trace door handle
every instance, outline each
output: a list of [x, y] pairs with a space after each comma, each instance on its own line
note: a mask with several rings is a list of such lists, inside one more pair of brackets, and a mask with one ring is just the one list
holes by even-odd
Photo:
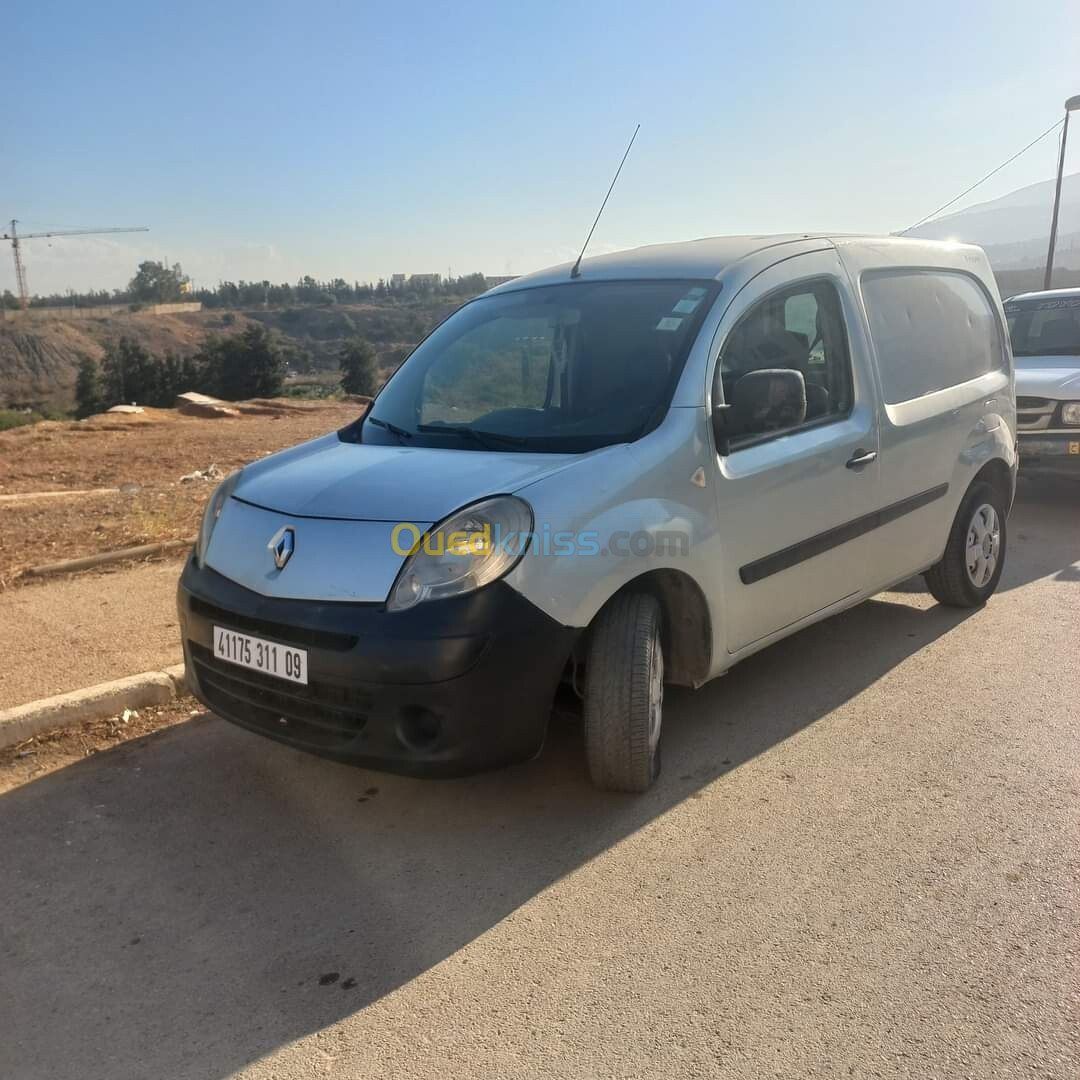
[[872, 450], [868, 451], [858, 447], [850, 459], [846, 463], [846, 467], [850, 469], [858, 469], [875, 461], [877, 457], [877, 452]]

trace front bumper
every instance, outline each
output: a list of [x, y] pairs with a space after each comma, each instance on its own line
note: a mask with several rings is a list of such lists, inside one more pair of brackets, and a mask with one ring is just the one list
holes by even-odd
[[1080, 428], [1075, 433], [1039, 434], [1026, 435], [1019, 434], [1019, 458], [1020, 470], [1024, 473], [1053, 473], [1080, 476]]
[[[310, 752], [387, 771], [423, 776], [457, 776], [532, 757], [542, 749], [553, 697], [578, 631], [558, 624], [502, 581], [467, 596], [422, 604], [406, 612], [387, 613], [382, 605], [277, 599], [256, 593], [189, 559], [178, 584], [178, 606], [189, 684], [196, 697], [215, 713], [247, 729]], [[213, 627], [217, 625], [308, 650], [308, 686], [298, 685], [228, 663], [213, 657]]]

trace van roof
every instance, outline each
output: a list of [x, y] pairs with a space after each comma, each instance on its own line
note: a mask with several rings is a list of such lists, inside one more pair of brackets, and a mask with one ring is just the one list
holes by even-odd
[[[788, 245], [791, 255], [827, 247], [855, 248], [874, 253], [883, 265], [951, 262], [962, 252], [982, 252], [973, 246], [949, 242], [869, 235], [807, 232], [784, 234], [758, 234], [722, 237], [708, 237], [690, 241], [650, 245], [582, 259], [580, 278], [584, 280], [655, 279], [717, 279], [738, 262]], [[517, 278], [495, 287], [491, 292], [504, 292], [569, 281], [572, 261]], [[777, 261], [789, 253], [776, 251]]]
[[1080, 286], [1048, 290], [1037, 290], [1011, 295], [1007, 298], [1008, 302], [1023, 300], [1054, 298], [1069, 298], [1080, 297]]

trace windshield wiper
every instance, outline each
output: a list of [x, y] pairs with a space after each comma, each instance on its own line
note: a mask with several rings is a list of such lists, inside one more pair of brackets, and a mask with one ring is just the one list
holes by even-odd
[[389, 431], [397, 437], [402, 443], [413, 438], [413, 433], [405, 429], [376, 417], [370, 416], [366, 418], [368, 422], [385, 429]]
[[526, 446], [527, 440], [522, 437], [494, 432], [480, 430], [464, 425], [430, 424], [422, 424], [417, 427], [417, 432], [441, 434], [448, 433], [470, 439], [486, 449], [495, 449], [500, 445], [520, 448]]

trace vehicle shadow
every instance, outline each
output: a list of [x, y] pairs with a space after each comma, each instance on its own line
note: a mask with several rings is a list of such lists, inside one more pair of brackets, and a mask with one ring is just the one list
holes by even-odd
[[451, 956], [553, 883], [737, 767], [819, 720], [962, 621], [969, 614], [879, 598], [779, 643], [698, 692], [672, 690], [666, 711], [663, 775], [653, 791], [639, 798], [598, 793], [588, 785], [576, 725], [557, 718], [545, 753], [527, 765], [461, 781], [423, 782], [357, 770], [295, 752], [206, 716], [86, 760], [0, 797], [0, 1031], [0, 1075], [57, 1080], [67, 1077], [222, 1077], [362, 1008]]
[[[1072, 582], [1080, 580], [1080, 525], [1080, 482], [1067, 478], [1045, 477], [1026, 477], [1021, 475], [1018, 480], [1016, 497], [1008, 522], [1008, 549], [999, 591], [1010, 590], [1051, 575], [1055, 580]], [[897, 586], [895, 591], [910, 593], [927, 593], [923, 578], [919, 575]]]

